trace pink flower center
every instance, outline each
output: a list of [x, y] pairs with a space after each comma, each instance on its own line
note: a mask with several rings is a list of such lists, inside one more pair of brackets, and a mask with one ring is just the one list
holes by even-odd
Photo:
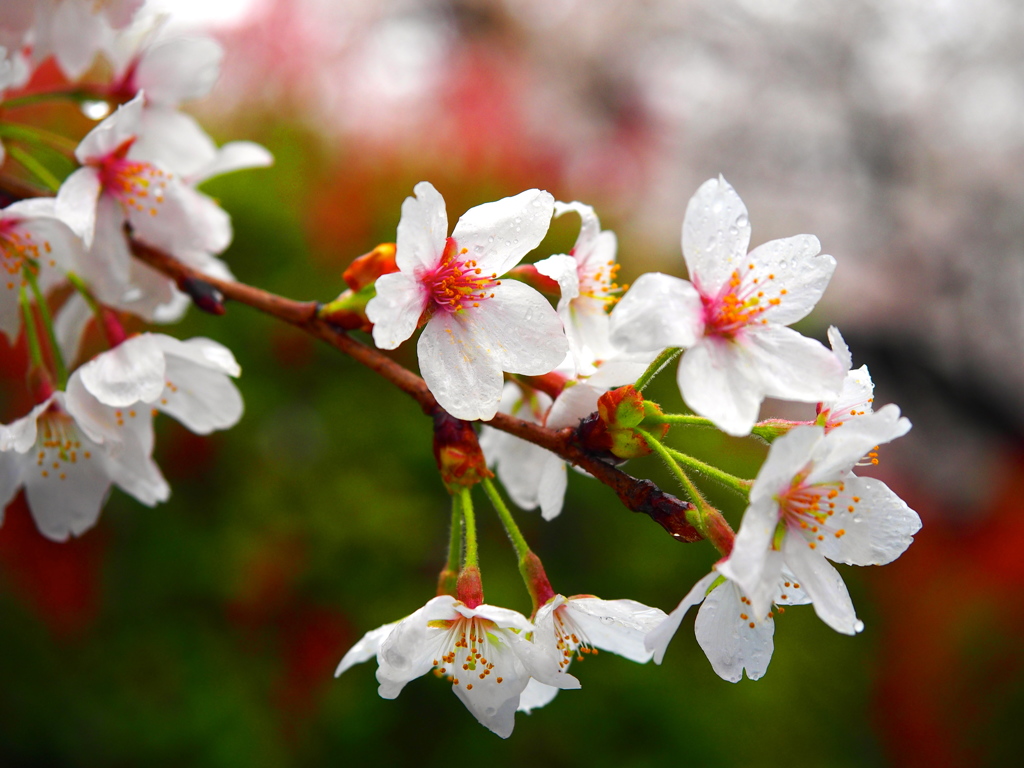
[[484, 300], [495, 297], [491, 289], [500, 284], [495, 273], [483, 274], [476, 261], [464, 258], [468, 252], [465, 248], [459, 250], [454, 238], [448, 237], [439, 265], [418, 277], [429, 292], [435, 306], [447, 312], [457, 312], [468, 307], [478, 307]]
[[97, 170], [103, 192], [111, 195], [125, 206], [156, 216], [158, 212], [157, 206], [163, 202], [167, 183], [173, 179], [173, 175], [162, 170], [150, 163], [126, 159], [126, 155], [134, 141], [134, 137], [126, 141], [113, 151], [98, 159], [90, 162]]
[[[779, 297], [765, 298], [765, 290], [769, 285], [761, 285], [761, 280], [752, 275], [755, 265], [749, 264], [745, 274], [741, 275], [740, 270], [734, 270], [730, 278], [715, 295], [706, 294], [698, 285], [704, 310], [705, 335], [733, 340], [747, 327], [754, 323], [767, 324], [767, 320], [759, 317], [772, 306], [778, 305], [781, 301]], [[774, 281], [774, 274], [768, 274], [767, 281]], [[784, 295], [788, 292], [783, 288], [778, 295]]]
[[[9, 291], [26, 284], [21, 274], [24, 264], [38, 265], [41, 257], [50, 254], [52, 250], [50, 243], [45, 240], [39, 243], [34, 242], [32, 233], [18, 230], [19, 221], [15, 219], [0, 220], [0, 264], [7, 281], [5, 285]], [[55, 262], [51, 257], [48, 261], [49, 266], [55, 266]]]

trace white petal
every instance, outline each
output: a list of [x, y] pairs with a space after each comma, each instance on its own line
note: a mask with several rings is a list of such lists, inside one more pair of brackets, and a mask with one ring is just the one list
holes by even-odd
[[816, 448], [813, 455], [814, 467], [805, 481], [812, 484], [835, 479], [842, 473], [849, 470], [876, 446], [884, 444], [905, 434], [910, 428], [910, 423], [905, 417], [901, 417], [898, 406], [889, 404], [875, 412], [848, 421], [839, 428], [831, 430]]
[[0, 451], [7, 452], [25, 453], [35, 444], [37, 435], [37, 423], [39, 416], [49, 408], [53, 400], [52, 396], [36, 406], [25, 416], [7, 425], [0, 424]]
[[[772, 322], [787, 326], [807, 316], [820, 299], [831, 278], [836, 266], [835, 258], [820, 253], [820, 242], [812, 235], [799, 235], [792, 237], [766, 242], [747, 254], [748, 262], [756, 267], [750, 274], [758, 278], [767, 298], [778, 298], [779, 303], [768, 308], [762, 316]], [[784, 294], [778, 293], [782, 289], [786, 290]]]
[[682, 248], [690, 278], [706, 294], [715, 294], [735, 270], [745, 266], [751, 231], [747, 209], [733, 188], [721, 176], [717, 179], [711, 179], [702, 184], [687, 206], [682, 229]]
[[770, 501], [789, 487], [797, 474], [802, 472], [811, 460], [825, 433], [823, 428], [811, 426], [801, 426], [793, 429], [773, 442], [764, 463], [758, 473], [750, 494], [751, 501]]
[[172, 252], [181, 249], [217, 253], [222, 251], [231, 243], [232, 233], [230, 217], [214, 200], [174, 178], [167, 181], [162, 202], [155, 205], [153, 209], [128, 208], [127, 214], [136, 238], [155, 247]]
[[567, 385], [561, 394], [555, 400], [548, 414], [545, 425], [553, 429], [574, 428], [578, 426], [580, 421], [598, 409], [597, 401], [604, 391], [591, 386], [587, 382], [571, 385]]
[[649, 632], [645, 639], [645, 648], [653, 652], [653, 658], [656, 664], [661, 664], [668, 645], [678, 628], [684, 615], [690, 608], [704, 600], [708, 589], [719, 576], [715, 570], [700, 579], [684, 597], [673, 611], [657, 626]]
[[376, 656], [383, 642], [399, 622], [391, 622], [368, 632], [354, 645], [348, 651], [341, 660], [335, 672], [335, 677], [339, 676], [356, 664], [362, 663]]
[[839, 330], [836, 326], [829, 326], [827, 333], [831, 348], [843, 365], [845, 370], [848, 371], [852, 368], [852, 357], [849, 348]]
[[[31, 467], [25, 474], [26, 497], [33, 517], [40, 532], [46, 537], [56, 541], [65, 541], [71, 536], [79, 536], [95, 524], [108, 493], [111, 483], [104, 450], [83, 434], [78, 437], [81, 442], [79, 460], [74, 463], [64, 462], [59, 472], [51, 469], [44, 478], [39, 467]], [[90, 454], [90, 459], [83, 458], [86, 452]]]
[[396, 262], [400, 270], [411, 275], [418, 269], [430, 269], [437, 265], [444, 250], [448, 227], [444, 200], [438, 191], [427, 181], [417, 183], [414, 189], [415, 197], [407, 197], [403, 203], [396, 239]]
[[78, 371], [85, 389], [105, 405], [116, 407], [124, 407], [140, 402], [151, 403], [159, 397], [165, 386], [165, 365], [164, 354], [150, 334], [144, 334], [126, 340], [119, 345], [99, 355], [81, 367]]
[[[579, 261], [584, 262], [591, 253], [601, 233], [599, 220], [594, 210], [591, 206], [578, 202], [567, 203], [556, 201], [554, 205], [554, 216], [559, 217], [569, 212], [576, 212], [581, 217], [581, 228], [573, 248], [573, 254]], [[614, 251], [611, 257], [614, 258]]]
[[82, 277], [86, 280], [97, 299], [104, 303], [117, 304], [130, 287], [132, 258], [124, 231], [125, 216], [118, 202], [110, 196], [102, 195], [96, 208], [95, 229], [91, 247], [82, 267]]
[[579, 280], [577, 272], [577, 262], [573, 257], [563, 254], [557, 254], [536, 262], [534, 265], [539, 273], [556, 281], [559, 285], [561, 294], [558, 306], [559, 312], [568, 307], [569, 302], [579, 296]]
[[751, 595], [759, 592], [759, 586], [765, 579], [773, 586], [776, 580], [772, 575], [765, 576], [766, 565], [773, 538], [779, 519], [779, 506], [772, 498], [753, 500], [744, 513], [731, 553], [726, 561], [717, 565], [720, 573], [738, 584], [746, 594]]
[[684, 400], [694, 412], [713, 421], [717, 427], [731, 435], [742, 436], [748, 434], [756, 422], [764, 395], [752, 360], [746, 350], [736, 343], [707, 336], [684, 353], [678, 369], [677, 380]]
[[97, 171], [90, 167], [83, 167], [70, 174], [65, 180], [57, 192], [55, 212], [84, 242], [88, 248], [93, 240], [96, 223], [98, 201], [101, 190], [101, 184]]
[[[842, 528], [844, 532], [842, 536], [828, 535], [818, 546], [819, 551], [833, 561], [854, 565], [884, 565], [896, 559], [906, 550], [921, 527], [920, 517], [879, 479], [850, 476], [844, 480], [845, 491], [836, 500], [836, 508], [842, 510], [830, 523], [834, 528]], [[853, 507], [854, 513], [846, 512], [847, 507]], [[859, 501], [853, 502], [851, 497], [856, 497]]]
[[196, 174], [189, 177], [188, 181], [193, 184], [199, 184], [211, 178], [233, 172], [253, 168], [268, 167], [273, 165], [274, 159], [272, 154], [264, 147], [254, 142], [246, 141], [233, 141], [225, 144], [220, 147], [211, 163], [203, 168]]
[[848, 371], [844, 380], [838, 397], [833, 401], [823, 401], [822, 406], [828, 408], [827, 424], [828, 428], [834, 428], [853, 418], [859, 417], [871, 412], [874, 395], [873, 381], [865, 364], [857, 369]]
[[[442, 596], [433, 599], [409, 616], [397, 623], [392, 631], [382, 640], [378, 653], [379, 666], [376, 675], [380, 686], [377, 693], [383, 698], [392, 699], [397, 697], [406, 683], [427, 673], [433, 666], [434, 649], [428, 642], [428, 637], [440, 631], [427, 627], [431, 618], [454, 618], [451, 596]], [[441, 616], [436, 615], [438, 611], [442, 612]]]
[[763, 676], [766, 671], [773, 652], [774, 623], [772, 618], [766, 617], [755, 618], [751, 609], [740, 601], [740, 591], [733, 582], [727, 580], [709, 593], [698, 611], [695, 623], [695, 635], [698, 643], [710, 661], [715, 672], [723, 679], [732, 682], [739, 682], [745, 669], [748, 679], [756, 680]]
[[583, 630], [587, 639], [595, 648], [614, 653], [639, 663], [645, 663], [653, 657], [653, 651], [645, 646], [645, 639], [650, 632], [664, 622], [667, 616], [663, 611], [629, 599], [605, 600], [594, 597], [570, 598], [565, 609], [571, 613], [573, 619]]
[[460, 249], [466, 248], [483, 272], [503, 275], [520, 262], [523, 257], [541, 242], [549, 229], [553, 210], [554, 198], [547, 192], [536, 189], [531, 189], [514, 196], [472, 208], [461, 217], [454, 228], [452, 236]]
[[368, 303], [366, 309], [367, 317], [373, 324], [373, 340], [379, 349], [394, 349], [411, 336], [416, 329], [420, 318], [428, 303], [428, 296], [419, 282], [405, 273], [399, 272], [379, 276], [375, 282], [376, 295]]
[[693, 345], [703, 331], [703, 310], [699, 294], [692, 284], [685, 280], [660, 273], [647, 273], [638, 278], [612, 311], [610, 318], [610, 332], [612, 344], [627, 352], [655, 351], [670, 347], [685, 347]]
[[567, 486], [567, 473], [565, 461], [553, 454], [545, 452], [546, 456], [537, 483], [537, 496], [543, 519], [549, 521], [558, 516], [562, 510]]
[[[173, 417], [196, 434], [208, 434], [215, 430], [226, 429], [235, 425], [241, 418], [244, 406], [238, 389], [224, 371], [209, 363], [198, 363], [193, 359], [169, 354], [166, 359], [166, 388], [162, 389], [160, 397], [153, 405]], [[207, 339], [195, 339], [190, 341], [216, 345], [210, 349], [228, 351]]]
[[489, 339], [482, 345], [480, 330], [475, 323], [475, 315], [467, 312], [454, 313], [438, 312], [427, 324], [419, 338], [417, 348], [420, 371], [430, 390], [443, 408], [457, 418], [468, 420], [489, 420], [495, 415], [501, 396], [503, 379], [499, 362], [489, 348]]
[[517, 711], [529, 714], [533, 710], [547, 705], [554, 699], [560, 689], [556, 687], [547, 685], [531, 678], [528, 682], [526, 687], [521, 694]]
[[838, 571], [829, 564], [822, 555], [809, 548], [807, 542], [799, 537], [787, 536], [783, 546], [783, 554], [785, 561], [802, 588], [811, 599], [816, 613], [823, 621], [838, 632], [850, 635], [863, 631], [863, 623], [858, 620], [847, 589]]
[[33, 461], [31, 457], [12, 451], [0, 452], [0, 524], [2, 524], [5, 509], [22, 487], [25, 474], [32, 470]]
[[838, 358], [818, 341], [803, 336], [788, 327], [767, 325], [748, 332], [743, 342], [754, 365], [762, 390], [766, 395], [783, 399], [810, 402], [822, 401], [836, 397], [840, 391], [845, 374], [842, 364]]
[[493, 298], [481, 301], [479, 306], [455, 314], [470, 317], [478, 329], [477, 337], [502, 371], [527, 375], [541, 375], [552, 371], [563, 359], [568, 351], [568, 345], [558, 315], [539, 292], [518, 281], [508, 280], [492, 289]]
[[140, 93], [130, 101], [122, 105], [110, 116], [104, 120], [85, 136], [75, 152], [76, 157], [84, 166], [90, 159], [97, 160], [117, 149], [126, 142], [135, 138], [139, 134], [144, 103], [144, 95]]
[[230, 349], [220, 343], [204, 337], [195, 337], [184, 341], [164, 334], [151, 334], [154, 341], [169, 359], [176, 358], [193, 363], [204, 368], [234, 377], [238, 377], [241, 373], [241, 369]]
[[154, 104], [176, 106], [185, 101], [204, 97], [216, 82], [224, 52], [220, 44], [211, 38], [203, 37], [173, 37], [154, 43], [141, 57], [135, 75], [135, 81]]
[[146, 109], [141, 118], [139, 135], [129, 151], [129, 158], [153, 163], [182, 176], [191, 177], [213, 164], [217, 155], [216, 145], [193, 117], [170, 107], [159, 106]]

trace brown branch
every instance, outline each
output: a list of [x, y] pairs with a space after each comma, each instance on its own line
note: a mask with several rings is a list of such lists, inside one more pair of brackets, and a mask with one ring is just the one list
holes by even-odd
[[[425, 414], [433, 415], [441, 409], [424, 380], [375, 348], [367, 346], [318, 316], [319, 303], [294, 301], [248, 285], [205, 275], [163, 252], [132, 240], [132, 251], [137, 258], [175, 280], [181, 288], [193, 295], [196, 284], [211, 286], [228, 299], [240, 302], [293, 325], [334, 347], [389, 381], [418, 402]], [[703, 539], [701, 534], [686, 521], [686, 512], [693, 509], [692, 505], [662, 491], [652, 481], [635, 478], [579, 447], [574, 429], [555, 430], [499, 412], [486, 424], [546, 449], [567, 461], [582, 468], [614, 491], [630, 511], [646, 514], [678, 540], [690, 542]]]

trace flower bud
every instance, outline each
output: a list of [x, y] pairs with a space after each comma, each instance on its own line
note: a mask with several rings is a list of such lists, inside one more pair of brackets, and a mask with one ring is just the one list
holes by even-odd
[[796, 422], [783, 419], [768, 419], [758, 423], [752, 428], [751, 433], [756, 436], [764, 440], [768, 443], [772, 443], [775, 439], [789, 432], [793, 427], [808, 423], [809, 422]]
[[[652, 450], [645, 439], [635, 428], [640, 426], [649, 412], [661, 414], [661, 409], [654, 403], [648, 403], [632, 385], [627, 385], [603, 394], [598, 401], [598, 423], [585, 421], [578, 433], [584, 446], [589, 450], [606, 451], [621, 459], [636, 458], [650, 454]], [[653, 426], [664, 436], [669, 428], [669, 424], [657, 424]]]
[[466, 566], [461, 571], [458, 578], [455, 597], [469, 608], [475, 608], [484, 602], [484, 595], [480, 571], [477, 566]]
[[364, 288], [373, 284], [379, 276], [398, 271], [395, 257], [396, 251], [396, 243], [382, 243], [368, 253], [356, 258], [343, 273], [343, 278], [353, 292], [359, 292]]
[[532, 598], [535, 610], [548, 602], [555, 594], [547, 576], [541, 560], [531, 551], [526, 554], [520, 561], [519, 566], [520, 572], [526, 584]]
[[462, 488], [470, 487], [478, 483], [485, 477], [493, 477], [493, 473], [488, 469], [475, 432], [470, 423], [453, 417], [445, 411], [438, 409], [434, 416], [434, 433], [433, 450], [442, 481], [451, 495], [458, 493]]

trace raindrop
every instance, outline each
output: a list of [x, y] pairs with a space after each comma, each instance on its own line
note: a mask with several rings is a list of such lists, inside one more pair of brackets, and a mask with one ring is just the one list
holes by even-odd
[[83, 101], [80, 106], [81, 112], [88, 118], [95, 121], [101, 120], [110, 114], [111, 109], [108, 102], [101, 100], [90, 100], [88, 101]]
[[610, 625], [614, 623], [614, 618], [609, 616], [605, 616], [601, 617], [601, 619], [602, 624]]
[[484, 252], [484, 246], [481, 244], [476, 244], [474, 247], [475, 253], [480, 254]]
[[732, 226], [729, 228], [729, 232], [730, 236], [734, 237], [738, 236], [739, 232], [738, 228], [736, 226]]
[[748, 216], [745, 214], [740, 214], [736, 221], [736, 225], [741, 228], [748, 226], [749, 222]]

